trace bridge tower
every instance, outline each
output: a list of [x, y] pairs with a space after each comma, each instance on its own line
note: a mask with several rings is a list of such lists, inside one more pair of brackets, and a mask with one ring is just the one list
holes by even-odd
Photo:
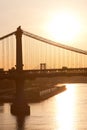
[[16, 90], [16, 97], [14, 102], [11, 107], [11, 113], [15, 115], [19, 115], [18, 114], [20, 115], [22, 114], [26, 115], [30, 114], [30, 108], [27, 104], [27, 102], [25, 102], [24, 89], [24, 77], [22, 75], [23, 66], [22, 55], [22, 31], [20, 25], [17, 29], [15, 36], [16, 34], [16, 72], [15, 76]]

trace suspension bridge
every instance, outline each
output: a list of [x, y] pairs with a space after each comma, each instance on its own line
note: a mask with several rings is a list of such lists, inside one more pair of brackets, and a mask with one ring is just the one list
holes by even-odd
[[[29, 77], [33, 75], [38, 76], [51, 76], [55, 74], [56, 75], [65, 75], [63, 74], [72, 75], [86, 75], [87, 69], [87, 51], [86, 51], [72, 47], [55, 42], [39, 36], [25, 31], [23, 31], [19, 26], [18, 30], [11, 33], [2, 37], [0, 37], [0, 62], [0, 78], [11, 78], [12, 71], [16, 72], [17, 71], [21, 71], [25, 74], [23, 75], [29, 76]], [[20, 40], [19, 38], [20, 35]]]
[[16, 31], [13, 32], [4, 36], [0, 37], [0, 80], [5, 79], [15, 80], [16, 86], [16, 101], [12, 107], [12, 111], [14, 108], [15, 107], [17, 107], [16, 110], [19, 109], [19, 106], [22, 106], [22, 108], [26, 109], [29, 109], [28, 106], [26, 107], [26, 104], [24, 100], [24, 80], [27, 79], [33, 79], [33, 80], [39, 77], [42, 78], [47, 77], [74, 76], [87, 76], [87, 51], [86, 51], [59, 43], [53, 41], [42, 37], [25, 31], [20, 28], [22, 27], [19, 26]]

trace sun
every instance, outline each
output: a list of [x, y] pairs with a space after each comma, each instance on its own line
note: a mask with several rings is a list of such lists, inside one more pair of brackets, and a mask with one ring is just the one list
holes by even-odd
[[59, 14], [55, 14], [49, 21], [46, 27], [46, 28], [48, 32], [50, 37], [51, 37], [55, 40], [59, 41], [60, 42], [72, 42], [76, 37], [80, 31], [81, 27], [79, 19], [76, 19], [78, 18], [74, 15], [68, 12], [60, 12]]

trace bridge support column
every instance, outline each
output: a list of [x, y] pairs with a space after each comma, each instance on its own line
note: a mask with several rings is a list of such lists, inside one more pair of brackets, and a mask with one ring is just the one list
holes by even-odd
[[16, 37], [16, 72], [15, 76], [16, 90], [16, 98], [14, 103], [12, 104], [11, 109], [11, 113], [15, 115], [22, 115], [20, 114], [25, 115], [29, 115], [30, 113], [30, 108], [25, 101], [24, 92], [24, 80], [22, 71], [23, 69], [22, 54], [22, 33], [23, 33], [20, 26], [17, 28], [16, 35], [15, 33]]
[[25, 115], [30, 115], [30, 105], [29, 107], [26, 101], [25, 102], [24, 88], [24, 80], [20, 78], [16, 79], [15, 83], [16, 81], [16, 97], [14, 102], [11, 106], [11, 113], [14, 115], [20, 115], [18, 116]]

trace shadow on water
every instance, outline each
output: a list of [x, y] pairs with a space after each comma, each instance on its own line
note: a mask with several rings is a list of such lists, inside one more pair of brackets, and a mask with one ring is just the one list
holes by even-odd
[[[24, 130], [25, 126], [25, 120], [26, 116], [29, 116], [27, 115], [26, 115], [25, 111], [23, 110], [25, 110], [23, 106], [23, 109], [21, 105], [21, 108], [20, 106], [16, 106], [14, 107], [14, 104], [13, 107], [14, 108], [15, 108], [17, 109], [14, 109], [15, 111], [13, 111], [17, 113], [12, 113], [11, 111], [11, 114], [15, 116], [16, 120], [16, 130]], [[16, 111], [16, 110], [17, 110], [18, 111]]]
[[24, 130], [25, 122], [25, 117], [27, 116], [23, 115], [20, 115], [16, 116], [17, 127], [16, 125], [17, 129], [18, 130]]

